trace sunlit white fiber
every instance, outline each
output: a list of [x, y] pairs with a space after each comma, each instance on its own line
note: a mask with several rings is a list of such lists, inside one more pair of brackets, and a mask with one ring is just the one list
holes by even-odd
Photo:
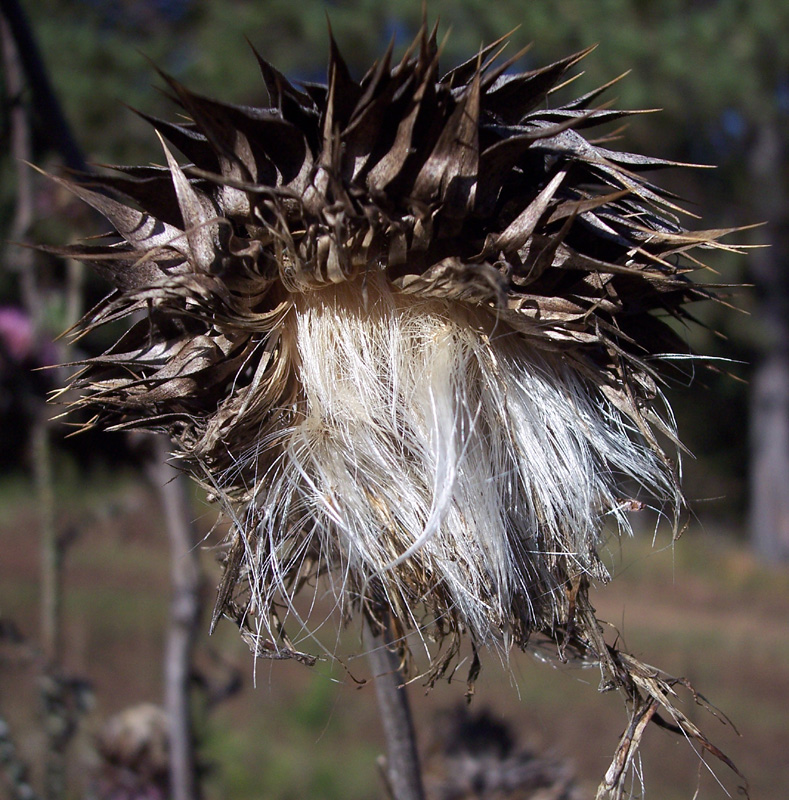
[[622, 508], [620, 483], [626, 478], [677, 501], [670, 473], [621, 412], [614, 408], [561, 353], [541, 350], [486, 311], [393, 291], [383, 278], [367, 277], [364, 289], [350, 283], [299, 296], [281, 334], [281, 346], [289, 350], [300, 385], [296, 411], [288, 414], [292, 422], [275, 443], [261, 441], [241, 459], [269, 465], [259, 479], [250, 512], [258, 522], [254, 551], [249, 553], [255, 603], [263, 610], [296, 593], [293, 579], [302, 560], [318, 560], [339, 605], [377, 594], [416, 623], [420, 599], [411, 589], [431, 583], [479, 642], [501, 642], [516, 604], [536, 627], [564, 620], [566, 575], [606, 576], [595, 554], [606, 515], [611, 515], [621, 530], [630, 527]]

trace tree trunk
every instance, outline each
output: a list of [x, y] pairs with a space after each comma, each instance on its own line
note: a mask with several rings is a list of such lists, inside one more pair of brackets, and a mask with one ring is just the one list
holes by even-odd
[[788, 212], [786, 192], [783, 184], [785, 147], [779, 122], [773, 117], [759, 126], [752, 149], [750, 168], [751, 192], [757, 214], [768, 223], [767, 228], [769, 247], [754, 252], [750, 261], [760, 297], [759, 316], [765, 336], [764, 354], [756, 368], [751, 388], [750, 409], [750, 534], [753, 547], [759, 556], [768, 560], [789, 560], [789, 249], [786, 230]]
[[[68, 746], [74, 731], [75, 720], [69, 710], [62, 678], [62, 608], [63, 552], [56, 519], [51, 448], [50, 413], [42, 399], [32, 393], [26, 397], [32, 419], [29, 450], [34, 481], [40, 540], [40, 636], [43, 659], [38, 684], [45, 743], [43, 760], [44, 770], [44, 795], [47, 800], [59, 800], [67, 795], [66, 771]], [[8, 120], [10, 147], [16, 170], [16, 205], [10, 232], [11, 241], [25, 241], [33, 221], [34, 199], [31, 170], [27, 164], [32, 158], [32, 127], [29, 108], [24, 101], [23, 48], [8, 19], [4, 1], [0, 21], [6, 98], [9, 106]], [[22, 302], [32, 327], [35, 353], [47, 336], [44, 326], [46, 297], [41, 285], [33, 250], [18, 247], [11, 258], [4, 252], [4, 265], [17, 272]]]
[[751, 444], [752, 450], [750, 476], [751, 488], [750, 522], [752, 543], [759, 556], [770, 561], [789, 560], [789, 360], [785, 353], [777, 352], [768, 355], [758, 367], [751, 389]]

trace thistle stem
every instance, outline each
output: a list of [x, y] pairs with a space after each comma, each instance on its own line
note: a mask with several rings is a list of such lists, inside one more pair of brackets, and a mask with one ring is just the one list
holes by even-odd
[[373, 672], [378, 703], [387, 746], [386, 767], [384, 773], [393, 800], [425, 800], [415, 733], [404, 679], [400, 666], [400, 660], [393, 646], [393, 638], [390, 626], [386, 625], [381, 632], [375, 633], [368, 624], [371, 642], [368, 658]]

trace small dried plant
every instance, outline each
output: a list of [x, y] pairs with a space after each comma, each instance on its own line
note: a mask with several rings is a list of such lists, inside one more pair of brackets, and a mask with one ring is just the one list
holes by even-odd
[[[302, 637], [325, 620], [296, 610], [297, 594], [329, 595], [346, 618], [360, 611], [372, 625], [393, 628], [404, 658], [415, 632], [432, 654], [428, 682], [445, 673], [465, 640], [507, 651], [547, 636], [563, 656], [599, 663], [604, 686], [624, 692], [632, 720], [599, 795], [620, 796], [644, 726], [661, 706], [675, 728], [711, 750], [712, 746], [674, 704], [675, 682], [607, 644], [586, 593], [590, 581], [609, 577], [597, 554], [606, 530], [631, 531], [627, 511], [647, 500], [673, 521], [683, 503], [674, 462], [664, 450], [680, 446], [660, 386], [662, 364], [689, 352], [671, 321], [685, 322], [687, 304], [712, 295], [689, 275], [701, 266], [696, 252], [717, 247], [723, 231], [686, 231], [673, 198], [642, 175], [672, 162], [614, 150], [583, 132], [632, 114], [595, 104], [609, 84], [565, 104], [551, 105], [565, 75], [588, 50], [534, 71], [510, 74], [517, 58], [501, 61], [502, 40], [440, 77], [436, 35], [424, 29], [396, 63], [391, 49], [357, 82], [332, 41], [327, 85], [294, 86], [258, 55], [270, 102], [263, 108], [233, 106], [197, 94], [162, 74], [188, 121], [149, 120], [162, 138], [166, 166], [116, 167], [99, 177], [58, 179], [113, 223], [116, 239], [59, 249], [91, 264], [116, 287], [83, 321], [83, 332], [131, 316], [133, 325], [103, 355], [87, 360], [71, 385], [101, 425], [166, 433], [173, 439], [177, 464], [205, 486], [232, 523], [215, 615], [235, 618], [258, 656], [311, 658], [292, 647], [284, 625], [296, 626]], [[165, 139], [191, 162], [179, 165]]]

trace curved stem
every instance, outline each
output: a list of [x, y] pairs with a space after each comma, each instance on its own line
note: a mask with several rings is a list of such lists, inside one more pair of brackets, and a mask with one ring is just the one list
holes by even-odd
[[369, 624], [367, 628], [372, 641], [368, 657], [373, 672], [378, 703], [387, 746], [387, 753], [385, 774], [390, 792], [394, 800], [425, 800], [415, 734], [404, 680], [400, 667], [400, 660], [394, 648], [391, 629], [388, 625], [379, 633], [374, 632]]

